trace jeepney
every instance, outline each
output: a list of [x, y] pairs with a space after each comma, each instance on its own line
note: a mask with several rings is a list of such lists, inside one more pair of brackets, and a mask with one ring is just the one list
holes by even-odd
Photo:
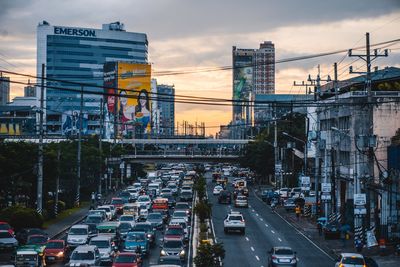
[[39, 267], [46, 266], [44, 255], [44, 250], [45, 246], [31, 245], [26, 245], [18, 248], [16, 252], [15, 261], [15, 266], [18, 267]]
[[123, 209], [123, 215], [132, 215], [136, 218], [139, 214], [139, 204], [137, 203], [127, 203], [126, 205], [125, 203], [122, 209]]
[[112, 240], [118, 243], [116, 244], [119, 244], [120, 239], [120, 235], [118, 227], [119, 227], [119, 222], [105, 222], [97, 225], [98, 235], [104, 235], [111, 236]]

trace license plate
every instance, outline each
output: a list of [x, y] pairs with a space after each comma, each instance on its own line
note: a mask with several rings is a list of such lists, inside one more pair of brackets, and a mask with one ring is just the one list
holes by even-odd
[[290, 261], [290, 259], [282, 259], [278, 261], [285, 263], [289, 263]]
[[55, 257], [48, 257], [49, 260], [55, 260]]

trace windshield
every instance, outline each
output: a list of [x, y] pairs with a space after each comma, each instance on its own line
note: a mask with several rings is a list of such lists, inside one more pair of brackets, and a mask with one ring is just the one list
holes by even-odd
[[141, 202], [146, 202], [150, 201], [150, 198], [147, 196], [142, 196], [138, 198], [138, 201]]
[[244, 196], [238, 196], [237, 199], [240, 200], [245, 200], [248, 199]]
[[100, 208], [97, 209], [102, 210], [103, 210], [107, 212], [110, 212], [111, 211], [110, 208], [104, 207]]
[[72, 253], [71, 259], [74, 260], [93, 260], [94, 258], [94, 253], [91, 251], [84, 252], [76, 251]]
[[98, 233], [108, 234], [112, 234], [116, 233], [116, 229], [114, 228], [100, 228], [102, 229], [98, 229]]
[[136, 262], [136, 255], [132, 254], [133, 255], [121, 255], [117, 256], [117, 258], [115, 260], [116, 263], [131, 263]]
[[6, 230], [10, 229], [10, 226], [7, 224], [0, 224], [0, 230]]
[[182, 235], [183, 231], [181, 228], [170, 228], [166, 231], [166, 235]]
[[186, 217], [186, 212], [184, 211], [176, 211], [175, 213], [174, 211], [173, 217]]
[[242, 219], [242, 217], [240, 216], [231, 216], [230, 215], [229, 220], [237, 220], [241, 221]]
[[134, 221], [134, 217], [132, 216], [121, 216], [120, 219], [120, 221]]
[[142, 224], [138, 224], [140, 225], [135, 225], [133, 228], [134, 231], [142, 231], [146, 232], [150, 230], [151, 226], [152, 225]]
[[12, 238], [12, 235], [8, 232], [0, 232], [0, 238]]
[[74, 235], [87, 235], [88, 233], [86, 228], [71, 228], [69, 232], [69, 234]]
[[124, 231], [129, 230], [132, 228], [131, 224], [129, 223], [122, 223], [119, 225], [119, 229]]
[[176, 184], [170, 184], [169, 183], [168, 188], [172, 188], [175, 189], [177, 187]]
[[175, 208], [176, 210], [179, 209], [189, 209], [189, 206], [188, 205], [183, 203], [178, 203], [180, 204], [176, 204]]
[[111, 204], [115, 205], [115, 204], [119, 205], [122, 204], [120, 205], [124, 204], [124, 203], [122, 199], [112, 199]]
[[17, 259], [16, 260], [21, 262], [24, 261], [36, 261], [37, 259], [37, 255], [17, 255]]
[[30, 236], [28, 242], [26, 243], [31, 244], [43, 244], [47, 242], [47, 238], [43, 236]]
[[150, 213], [147, 218], [149, 220], [161, 220], [162, 218], [161, 214], [159, 213]]
[[344, 259], [343, 257], [342, 263], [346, 264], [363, 265], [364, 267], [364, 263], [365, 264], [363, 259], [362, 258], [350, 257], [345, 257]]
[[89, 223], [98, 223], [102, 222], [102, 217], [98, 216], [89, 216], [88, 218], [87, 216], [86, 222]]
[[171, 241], [165, 241], [163, 247], [166, 248], [179, 248], [183, 247], [183, 245], [181, 241], [179, 240], [173, 240]]
[[143, 242], [145, 241], [145, 234], [137, 233], [132, 234], [128, 235], [126, 240], [128, 241]]
[[278, 255], [292, 255], [293, 253], [293, 251], [289, 249], [277, 249], [276, 251], [275, 249], [275, 254]]
[[98, 247], [99, 248], [109, 248], [110, 246], [109, 242], [106, 240], [92, 240], [90, 243], [90, 245], [94, 245]]
[[55, 249], [55, 248], [60, 249], [62, 249], [64, 247], [62, 242], [49, 242], [46, 246], [46, 248]]

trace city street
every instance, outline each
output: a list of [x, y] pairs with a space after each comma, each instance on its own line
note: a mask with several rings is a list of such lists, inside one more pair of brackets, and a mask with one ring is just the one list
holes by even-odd
[[[210, 174], [207, 172], [207, 187], [211, 202], [213, 206], [212, 216], [216, 235], [218, 242], [223, 242], [226, 253], [224, 263], [225, 266], [268, 266], [268, 251], [274, 246], [288, 246], [297, 252], [297, 256], [300, 260], [298, 266], [333, 266], [335, 261], [331, 256], [327, 254], [315, 245], [309, 240], [275, 213], [274, 213], [259, 199], [255, 196], [254, 192], [250, 192], [249, 203], [249, 208], [233, 208], [233, 205], [217, 204], [217, 197], [212, 195], [212, 190], [215, 184], [212, 183]], [[231, 233], [228, 235], [224, 234], [223, 227], [223, 221], [226, 214], [232, 209], [241, 211], [246, 221], [246, 234], [242, 235]], [[231, 186], [228, 181], [228, 189], [232, 190]]]

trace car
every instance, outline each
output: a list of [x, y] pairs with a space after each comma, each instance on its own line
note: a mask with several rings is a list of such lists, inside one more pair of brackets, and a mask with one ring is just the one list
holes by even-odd
[[130, 195], [129, 191], [123, 191], [119, 193], [118, 197], [122, 199], [124, 203], [128, 203], [132, 201], [131, 194]]
[[190, 202], [193, 200], [193, 196], [192, 192], [186, 191], [182, 192], [181, 192], [179, 196], [179, 200], [181, 201]]
[[146, 209], [150, 209], [151, 207], [151, 202], [152, 202], [150, 197], [147, 195], [141, 195], [143, 196], [139, 196], [139, 199], [138, 197], [137, 202], [140, 207], [142, 206], [146, 206]]
[[163, 218], [162, 214], [158, 212], [148, 213], [147, 219], [146, 221], [151, 224], [152, 227], [157, 229], [161, 229], [163, 226], [164, 221]]
[[96, 236], [97, 236], [98, 232], [97, 227], [98, 224], [92, 223], [88, 223], [84, 222], [83, 224], [89, 225], [88, 226], [89, 234], [89, 238]]
[[218, 203], [220, 204], [224, 203], [225, 204], [231, 204], [231, 195], [230, 191], [226, 190], [222, 190], [219, 194], [218, 199]]
[[183, 228], [180, 224], [174, 224], [168, 226], [164, 234], [164, 240], [169, 239], [178, 239], [185, 240], [185, 231]]
[[83, 245], [87, 243], [89, 238], [89, 225], [79, 224], [78, 225], [74, 225], [69, 229], [67, 237], [67, 244], [70, 246], [75, 247], [81, 245]]
[[190, 205], [186, 202], [177, 202], [175, 206], [174, 211], [185, 211], [188, 216], [191, 216], [191, 209]]
[[52, 263], [55, 262], [64, 262], [67, 260], [69, 252], [69, 248], [64, 240], [49, 240], [46, 245], [44, 252], [45, 260], [46, 264]]
[[113, 205], [115, 207], [117, 215], [118, 214], [122, 214], [122, 208], [125, 203], [122, 198], [119, 198], [115, 197], [111, 199], [111, 205]]
[[16, 238], [7, 230], [0, 230], [0, 251], [15, 251], [18, 246], [18, 242]]
[[280, 196], [280, 197], [284, 198], [288, 198], [290, 194], [291, 189], [289, 188], [281, 188], [281, 189], [274, 191], [277, 192]]
[[115, 252], [118, 248], [110, 236], [99, 235], [99, 236], [94, 237], [90, 240], [89, 245], [97, 246], [98, 249], [100, 253], [100, 260], [103, 262], [112, 262], [115, 255]]
[[185, 246], [182, 240], [180, 239], [164, 239], [164, 240], [161, 246], [160, 257], [160, 258], [166, 256], [179, 256], [181, 260], [184, 260], [186, 255]]
[[131, 252], [120, 252], [115, 258], [112, 267], [142, 267], [142, 260], [141, 255]]
[[46, 245], [49, 239], [47, 236], [43, 235], [30, 235], [27, 240], [27, 245], [37, 245], [42, 246]]
[[224, 188], [220, 185], [216, 185], [213, 190], [213, 195], [219, 195], [222, 190], [224, 190]]
[[274, 199], [279, 199], [280, 197], [279, 193], [277, 192], [275, 192], [271, 189], [265, 189], [267, 190], [263, 190], [261, 194], [261, 199], [268, 204], [271, 204], [271, 201]]
[[324, 236], [325, 239], [339, 239], [340, 237], [341, 232], [340, 231], [340, 227], [339, 223], [335, 222], [327, 222], [322, 228], [322, 229]]
[[246, 228], [245, 221], [243, 215], [239, 212], [235, 211], [231, 211], [231, 212], [227, 214], [224, 220], [224, 233], [226, 234], [230, 232], [231, 231], [238, 231], [242, 234], [244, 235], [245, 233], [245, 226]]
[[107, 219], [107, 215], [105, 210], [89, 210], [87, 214], [87, 217], [94, 215], [96, 215], [101, 216], [103, 221], [106, 221]]
[[85, 245], [80, 245], [75, 248], [71, 254], [68, 266], [79, 266], [83, 265], [88, 266], [99, 266], [101, 262], [101, 259], [99, 250], [97, 246]]
[[184, 266], [180, 256], [162, 256], [164, 257], [160, 257], [158, 261], [158, 264], [154, 265], [149, 265], [152, 267], [182, 267]]
[[175, 212], [173, 213], [171, 218], [173, 219], [177, 218], [181, 218], [186, 220], [186, 222], [189, 222], [190, 220], [190, 218], [186, 211], [182, 210], [175, 210], [177, 211], [173, 211]]
[[288, 198], [290, 199], [286, 199], [284, 202], [284, 207], [287, 212], [294, 211], [296, 207], [296, 206], [295, 202], [293, 198]]
[[13, 229], [7, 222], [1, 221], [0, 222], [0, 230], [7, 230], [10, 234], [14, 235], [15, 234]]
[[268, 266], [270, 267], [283, 266], [297, 267], [298, 257], [297, 259], [296, 252], [295, 252], [289, 247], [273, 247], [269, 252], [268, 262]]
[[171, 219], [171, 221], [169, 223], [169, 227], [173, 226], [174, 225], [178, 225], [182, 227], [184, 231], [185, 242], [189, 240], [189, 233], [190, 227], [187, 222], [183, 219], [175, 218], [177, 219]]
[[168, 183], [167, 188], [171, 189], [172, 193], [172, 194], [176, 195], [178, 192], [178, 188], [175, 182], [170, 183], [172, 182]]
[[173, 208], [176, 204], [176, 200], [174, 196], [172, 195], [168, 195], [164, 197], [168, 199], [168, 206], [169, 208]]
[[155, 243], [155, 232], [153, 228], [150, 223], [146, 222], [138, 222], [133, 226], [132, 231], [141, 231], [146, 233], [146, 237], [148, 240], [151, 246], [153, 246]]
[[103, 210], [107, 213], [106, 214], [108, 220], [112, 220], [113, 216], [113, 213], [110, 207], [111, 206], [103, 205], [105, 206], [101, 206], [97, 207], [97, 210]]
[[16, 237], [16, 238], [21, 246], [22, 245], [26, 243], [29, 236], [31, 235], [35, 235], [35, 234], [48, 236], [48, 234], [41, 229], [37, 228], [24, 228], [17, 232]]
[[131, 196], [131, 200], [134, 202], [136, 201], [139, 196], [140, 189], [134, 188], [128, 188], [128, 192], [129, 192]]
[[248, 208], [248, 200], [246, 196], [242, 195], [238, 195], [236, 199], [235, 200], [235, 207], [243, 207]]
[[124, 243], [124, 251], [137, 252], [139, 251], [137, 247], [140, 247], [140, 253], [144, 255], [148, 255], [150, 252], [150, 245], [149, 241], [146, 237], [146, 233], [142, 231], [137, 231], [133, 231], [128, 233]]
[[101, 215], [93, 214], [95, 215], [90, 215], [85, 218], [84, 223], [87, 224], [98, 224], [103, 222], [103, 216]]
[[129, 222], [120, 222], [118, 226], [118, 231], [121, 239], [124, 240], [126, 237], [127, 233], [131, 231], [134, 224], [135, 223]]
[[[37, 248], [38, 247], [26, 246], [22, 246], [17, 249], [15, 259], [15, 264], [16, 267], [29, 266], [36, 266], [41, 267], [46, 266], [45, 259], [43, 256], [42, 250]], [[10, 265], [10, 266], [14, 266], [15, 265]]]
[[335, 265], [335, 267], [362, 267], [367, 266], [363, 255], [355, 253], [341, 253], [338, 258], [338, 260]]

